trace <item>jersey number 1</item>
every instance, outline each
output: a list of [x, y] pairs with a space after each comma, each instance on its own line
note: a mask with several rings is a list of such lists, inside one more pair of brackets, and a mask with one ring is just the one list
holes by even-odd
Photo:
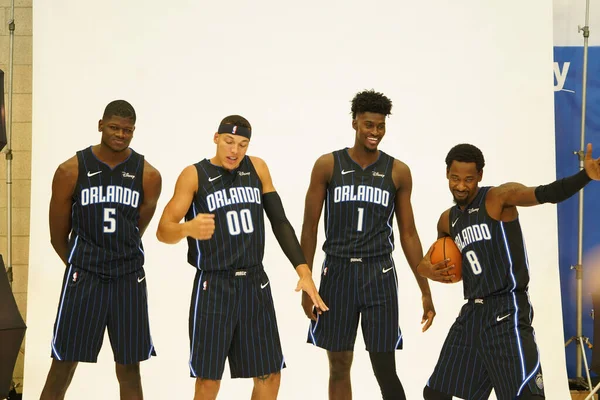
[[362, 208], [358, 208], [358, 215], [357, 230], [358, 232], [362, 232], [363, 228], [363, 223], [364, 217], [363, 219], [364, 213], [364, 209]]

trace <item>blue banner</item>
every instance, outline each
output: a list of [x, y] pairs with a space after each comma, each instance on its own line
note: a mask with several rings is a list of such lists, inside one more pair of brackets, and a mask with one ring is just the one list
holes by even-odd
[[[579, 168], [579, 158], [573, 153], [580, 150], [583, 60], [583, 47], [554, 47], [555, 114], [557, 178], [565, 177], [576, 173]], [[570, 268], [578, 263], [579, 194], [558, 205], [559, 262], [565, 341], [576, 335], [576, 303], [577, 299], [575, 271]], [[586, 269], [585, 253], [600, 244], [600, 184], [592, 183], [584, 189], [584, 211], [583, 215], [584, 227], [583, 243], [584, 257], [583, 300], [583, 335], [591, 339], [593, 335], [592, 302], [592, 294], [593, 288], [590, 269]], [[585, 142], [594, 144], [594, 158], [600, 157], [600, 47], [593, 46], [588, 48], [588, 71]], [[565, 349], [567, 358], [567, 371], [570, 378], [576, 375], [576, 365], [575, 356], [577, 343], [573, 342]], [[588, 361], [591, 365], [591, 351], [586, 347]], [[600, 319], [600, 310], [595, 311]], [[583, 377], [586, 372], [582, 369]], [[595, 344], [600, 347], [600, 343]]]

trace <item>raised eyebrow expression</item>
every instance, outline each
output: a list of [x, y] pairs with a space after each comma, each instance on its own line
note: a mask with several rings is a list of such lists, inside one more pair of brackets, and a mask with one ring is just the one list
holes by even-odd
[[[468, 183], [474, 182], [475, 178], [474, 176], [466, 176], [464, 180]], [[456, 181], [460, 180], [460, 177], [457, 175], [452, 175], [450, 176], [451, 180]]]

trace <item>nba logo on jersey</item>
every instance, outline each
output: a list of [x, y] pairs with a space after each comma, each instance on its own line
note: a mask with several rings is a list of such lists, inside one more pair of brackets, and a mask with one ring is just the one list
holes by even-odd
[[328, 269], [326, 266], [324, 269], [323, 275], [326, 276], [327, 275], [327, 271]]
[[77, 281], [78, 274], [79, 273], [75, 272], [74, 271], [72, 281], [75, 282]]
[[207, 281], [204, 281], [203, 286], [203, 290], [206, 291], [207, 289]]
[[232, 130], [232, 134], [236, 134], [237, 128], [237, 126], [233, 126]]
[[543, 389], [544, 386], [543, 381], [543, 377], [541, 373], [538, 373], [535, 378], [535, 382], [537, 386], [539, 389]]

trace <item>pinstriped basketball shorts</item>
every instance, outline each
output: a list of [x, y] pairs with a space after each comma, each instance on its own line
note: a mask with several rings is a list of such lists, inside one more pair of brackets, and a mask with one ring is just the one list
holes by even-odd
[[231, 378], [243, 378], [263, 376], [281, 371], [285, 366], [277, 325], [270, 281], [262, 265], [246, 269], [226, 271], [197, 271], [194, 283], [189, 316], [190, 356], [189, 364], [191, 377], [220, 380], [224, 372], [226, 359], [229, 359]]
[[366, 258], [343, 258], [327, 256], [323, 264], [319, 292], [329, 311], [317, 316], [317, 321], [311, 321], [307, 342], [330, 351], [353, 351], [360, 319], [366, 350], [374, 352], [387, 352], [402, 349], [402, 336], [399, 326], [397, 280], [394, 263], [391, 255]]
[[95, 362], [102, 346], [105, 331], [107, 328], [115, 360], [118, 364], [134, 364], [156, 355], [150, 333], [148, 313], [147, 288], [144, 269], [119, 277], [104, 278], [96, 274], [71, 265], [65, 271], [51, 346], [51, 354], [53, 358], [62, 361]]

